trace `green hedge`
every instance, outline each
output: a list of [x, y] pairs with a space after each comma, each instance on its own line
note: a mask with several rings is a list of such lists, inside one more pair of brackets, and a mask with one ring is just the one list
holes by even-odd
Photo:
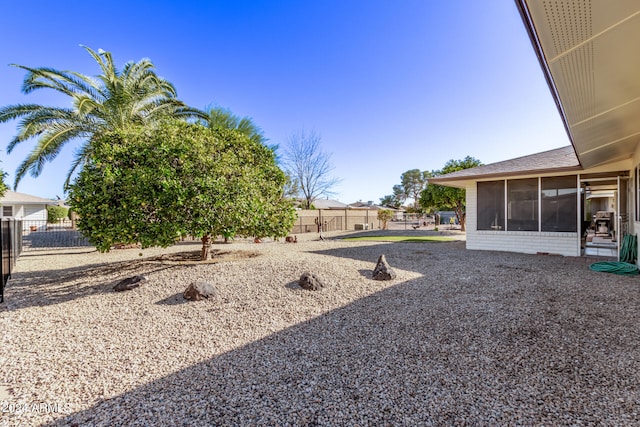
[[47, 206], [47, 223], [56, 223], [63, 219], [67, 217], [68, 213], [68, 208], [60, 206]]

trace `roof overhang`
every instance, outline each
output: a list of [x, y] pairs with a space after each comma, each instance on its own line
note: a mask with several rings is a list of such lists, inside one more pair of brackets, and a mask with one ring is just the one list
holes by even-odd
[[6, 190], [5, 194], [0, 198], [0, 204], [5, 205], [58, 205], [59, 201], [57, 200], [47, 199], [23, 193], [15, 192], [10, 190]]
[[471, 181], [494, 179], [503, 179], [511, 177], [531, 175], [540, 176], [550, 174], [559, 175], [571, 172], [577, 172], [583, 170], [576, 157], [573, 146], [564, 147], [504, 161], [462, 170], [428, 179], [428, 183], [463, 188]]
[[631, 157], [640, 141], [640, 55], [637, 50], [640, 45], [640, 0], [515, 0], [576, 154], [582, 166], [586, 168]]

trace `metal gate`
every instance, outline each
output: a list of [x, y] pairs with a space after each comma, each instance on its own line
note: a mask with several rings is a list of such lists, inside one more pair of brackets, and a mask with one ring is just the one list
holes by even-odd
[[4, 302], [4, 290], [8, 280], [11, 276], [11, 273], [22, 250], [22, 221], [18, 220], [2, 220], [0, 223], [0, 303]]

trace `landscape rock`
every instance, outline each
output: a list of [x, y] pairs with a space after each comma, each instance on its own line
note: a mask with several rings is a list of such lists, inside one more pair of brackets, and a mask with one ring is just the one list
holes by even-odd
[[379, 256], [379, 258], [373, 272], [373, 280], [394, 280], [397, 276], [395, 272], [388, 263], [384, 254]]
[[138, 287], [147, 280], [146, 277], [138, 275], [138, 276], [129, 277], [119, 282], [115, 285], [113, 289], [118, 292], [130, 290], [134, 289]]
[[299, 286], [307, 290], [312, 290], [314, 291], [319, 290], [325, 286], [320, 279], [315, 275], [308, 272], [304, 272], [301, 276], [299, 280]]
[[216, 296], [216, 292], [215, 287], [211, 284], [207, 282], [201, 281], [196, 281], [189, 285], [183, 294], [183, 298], [188, 300], [197, 301], [204, 299], [212, 298]]

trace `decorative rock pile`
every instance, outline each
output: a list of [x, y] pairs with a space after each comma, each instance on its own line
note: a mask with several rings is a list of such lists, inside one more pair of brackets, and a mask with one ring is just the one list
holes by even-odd
[[384, 254], [379, 256], [379, 258], [373, 272], [373, 280], [394, 280], [397, 276], [394, 270], [390, 266], [387, 261]]
[[306, 290], [310, 290], [314, 291], [319, 290], [325, 286], [320, 279], [315, 275], [308, 272], [304, 272], [301, 276], [299, 280], [299, 286]]
[[147, 280], [145, 276], [133, 276], [120, 281], [115, 285], [113, 289], [117, 292], [132, 290], [138, 287]]
[[201, 281], [196, 281], [188, 286], [183, 294], [183, 298], [188, 300], [195, 301], [199, 301], [203, 299], [207, 299], [212, 298], [216, 296], [216, 291], [213, 285], [207, 282]]

